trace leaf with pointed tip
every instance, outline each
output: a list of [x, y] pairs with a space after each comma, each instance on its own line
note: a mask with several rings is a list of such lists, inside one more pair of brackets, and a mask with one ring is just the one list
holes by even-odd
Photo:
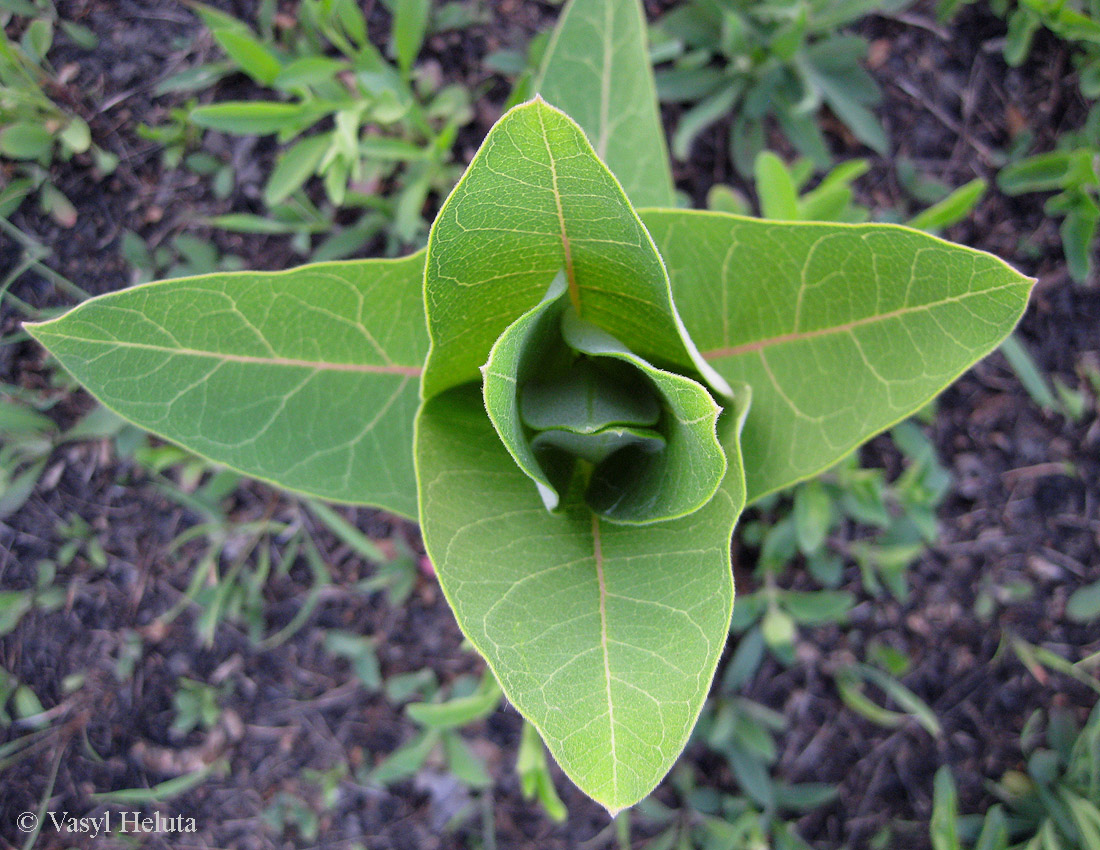
[[27, 330], [106, 406], [136, 424], [219, 463], [286, 488], [330, 500], [375, 505], [408, 517], [416, 515], [416, 488], [412, 462], [412, 426], [418, 401], [417, 381], [428, 344], [420, 299], [424, 252], [399, 260], [372, 260], [320, 264], [284, 272], [218, 274], [153, 283], [94, 298], [53, 321], [27, 326]]
[[727, 633], [733, 597], [729, 542], [744, 496], [736, 419], [730, 411], [720, 422], [730, 465], [719, 492], [701, 510], [679, 519], [639, 527], [616, 525], [599, 519], [572, 490], [559, 513], [548, 513], [528, 480], [496, 437], [474, 385], [432, 397], [422, 408], [417, 420], [415, 451], [425, 545], [461, 629], [487, 661], [511, 703], [536, 726], [564, 771], [582, 790], [614, 812], [641, 800], [660, 781], [684, 746], [704, 700]]
[[700, 373], [720, 389], [724, 382], [700, 359], [675, 310], [661, 258], [617, 181], [598, 158], [579, 127], [567, 116], [538, 99], [511, 109], [495, 125], [437, 217], [430, 234], [425, 279], [425, 296], [431, 345], [421, 391], [425, 398], [477, 378], [495, 341], [509, 325], [540, 301], [558, 270], [565, 268], [571, 302], [581, 317], [607, 330], [633, 351], [656, 365]]
[[1032, 282], [995, 257], [900, 226], [769, 222], [721, 214], [649, 209], [642, 216], [664, 256], [683, 318], [706, 358], [727, 380], [750, 384], [754, 402], [742, 437], [749, 501], [820, 472], [867, 439], [916, 411], [1006, 337], [1023, 313]]
[[586, 133], [596, 152], [616, 176], [633, 204], [640, 206], [675, 206], [675, 199], [668, 151], [657, 103], [655, 82], [648, 52], [645, 16], [639, 0], [571, 0], [559, 19], [546, 50], [536, 90], [546, 100], [572, 117]]

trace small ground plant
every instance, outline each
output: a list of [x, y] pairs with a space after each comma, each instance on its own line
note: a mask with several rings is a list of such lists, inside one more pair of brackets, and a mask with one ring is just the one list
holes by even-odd
[[[73, 156], [91, 152], [100, 174], [109, 173], [118, 161], [94, 144], [87, 122], [59, 106], [46, 92], [46, 86], [59, 77], [47, 59], [58, 25], [77, 46], [90, 47], [95, 43], [94, 35], [81, 26], [59, 19], [52, 3], [14, 2], [0, 5], [0, 169], [5, 179], [0, 191], [0, 216], [8, 216], [29, 196], [37, 194], [41, 208], [63, 226], [70, 227], [75, 223], [76, 212], [71, 202], [49, 179], [48, 168], [56, 160], [69, 161]], [[3, 25], [16, 16], [29, 18], [18, 42], [9, 38]]]
[[316, 264], [287, 272], [214, 274], [149, 284], [90, 300], [61, 318], [28, 329], [108, 407], [135, 423], [229, 467], [321, 499], [376, 506], [420, 521], [427, 550], [459, 625], [486, 661], [505, 696], [537, 730], [570, 779], [612, 813], [638, 802], [666, 775], [695, 726], [725, 641], [734, 601], [729, 539], [744, 505], [818, 473], [919, 408], [1003, 338], [1022, 314], [1032, 282], [991, 256], [899, 226], [761, 221], [724, 213], [676, 209], [640, 6], [636, 0], [572, 0], [548, 43], [533, 99], [510, 110], [495, 125], [433, 223], [426, 250], [398, 259]]
[[816, 117], [822, 106], [827, 106], [861, 142], [884, 156], [889, 148], [884, 130], [871, 110], [881, 99], [881, 90], [860, 63], [868, 48], [862, 37], [838, 31], [871, 11], [895, 10], [907, 4], [904, 0], [871, 0], [867, 2], [835, 2], [831, 0], [725, 3], [712, 0], [692, 0], [669, 11], [655, 26], [657, 60], [673, 59], [671, 66], [657, 71], [658, 93], [663, 101], [687, 104], [671, 143], [676, 159], [686, 159], [695, 138], [709, 126], [733, 112], [735, 116], [729, 135], [729, 153], [740, 174], [750, 175], [756, 155], [765, 148], [767, 119], [775, 120], [789, 141], [820, 170], [828, 167], [832, 158]]
[[[1006, 62], [1012, 66], [1020, 66], [1027, 60], [1036, 34], [1045, 29], [1066, 43], [1076, 70], [1079, 92], [1090, 108], [1082, 129], [1059, 136], [1054, 151], [1038, 153], [1006, 166], [998, 175], [999, 188], [1011, 195], [1039, 192], [1058, 192], [1047, 200], [1044, 210], [1049, 217], [1062, 219], [1060, 230], [1068, 270], [1075, 281], [1085, 284], [1091, 280], [1097, 229], [1100, 224], [1100, 176], [1097, 171], [1097, 158], [1100, 153], [1100, 108], [1096, 102], [1100, 94], [1100, 8], [1090, 0], [996, 0], [990, 5], [994, 12], [1007, 21], [1007, 31], [1003, 51]], [[942, 14], [952, 13], [959, 2], [942, 3]]]
[[[1100, 747], [1100, 703], [1092, 711], [1082, 728], [1067, 710], [1052, 710], [1045, 719], [1042, 712], [1035, 712], [1021, 735], [1027, 771], [1010, 770], [991, 788], [1000, 801], [989, 808], [985, 815], [959, 815], [955, 784], [949, 768], [943, 767], [936, 773], [931, 831], [933, 850], [1058, 850], [1062, 848], [1091, 848], [1100, 846]], [[1039, 746], [1039, 732], [1045, 725], [1044, 746]]]
[[[367, 22], [357, 2], [302, 3], [299, 20], [291, 28], [271, 14], [262, 15], [259, 33], [240, 20], [202, 3], [192, 5], [228, 58], [193, 69], [162, 83], [162, 91], [204, 88], [226, 74], [239, 71], [270, 91], [267, 100], [229, 101], [190, 108], [184, 119], [191, 124], [236, 135], [275, 135], [281, 143], [294, 142], [280, 155], [262, 196], [271, 213], [265, 217], [242, 214], [219, 217], [214, 223], [236, 231], [273, 233], [332, 228], [331, 213], [310, 215], [314, 205], [299, 191], [311, 177], [319, 178], [331, 207], [359, 210], [358, 220], [344, 229], [340, 243], [344, 256], [379, 233], [386, 233], [389, 253], [422, 240], [428, 226], [421, 214], [428, 194], [449, 192], [461, 170], [450, 162], [457, 131], [473, 118], [468, 90], [459, 85], [444, 85], [438, 77], [413, 64], [430, 29], [466, 24], [462, 17], [431, 14], [430, 2], [396, 3], [389, 61], [369, 38]], [[159, 129], [162, 136], [179, 130], [179, 123]]]

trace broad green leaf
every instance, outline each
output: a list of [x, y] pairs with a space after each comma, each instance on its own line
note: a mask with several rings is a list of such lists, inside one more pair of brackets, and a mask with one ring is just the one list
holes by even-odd
[[661, 780], [685, 744], [705, 698], [728, 628], [732, 602], [729, 538], [743, 502], [741, 467], [732, 410], [720, 423], [730, 464], [722, 488], [703, 508], [683, 518], [641, 527], [619, 526], [600, 519], [585, 506], [574, 488], [558, 513], [548, 513], [528, 479], [495, 436], [475, 385], [436, 395], [423, 405], [416, 424], [416, 452], [423, 535], [442, 587], [463, 632], [486, 659], [509, 700], [538, 729], [564, 771], [585, 792], [614, 812], [639, 801]]
[[320, 264], [286, 272], [218, 274], [149, 284], [92, 299], [58, 319], [26, 328], [106, 406], [127, 419], [214, 461], [286, 488], [334, 501], [372, 504], [411, 518], [416, 512], [416, 492], [412, 464], [412, 425], [417, 404], [417, 381], [427, 346], [420, 287], [424, 253], [402, 259]]
[[864, 441], [916, 411], [976, 361], [990, 352], [1010, 331], [1023, 312], [1032, 283], [997, 258], [898, 226], [766, 222], [718, 213], [654, 210], [642, 213], [669, 269], [677, 304], [692, 335], [707, 359], [728, 380], [745, 382], [753, 388], [753, 405], [742, 437], [749, 501], [822, 471]]
[[5, 127], [0, 132], [0, 155], [19, 160], [34, 160], [48, 158], [53, 147], [53, 137], [48, 130], [38, 124], [30, 122], [15, 122]]
[[653, 71], [648, 57], [646, 23], [639, 0], [571, 0], [559, 19], [545, 53], [536, 92], [578, 122], [598, 154], [620, 181], [627, 195], [635, 205], [674, 206], [675, 201], [667, 146], [657, 105]]
[[660, 256], [616, 180], [601, 162], [579, 128], [569, 117], [538, 99], [512, 109], [496, 124], [437, 217], [429, 239], [425, 286], [429, 332], [432, 340], [422, 390], [425, 399], [464, 382], [476, 381], [494, 343], [507, 326], [540, 301], [558, 270], [565, 269], [571, 302], [581, 317], [605, 329], [635, 353], [658, 366], [700, 372], [723, 390], [725, 385], [699, 357], [676, 312]]

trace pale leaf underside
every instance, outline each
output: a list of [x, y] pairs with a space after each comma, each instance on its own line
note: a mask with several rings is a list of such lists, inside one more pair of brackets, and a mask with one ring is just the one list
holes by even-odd
[[618, 526], [596, 518], [573, 491], [558, 514], [548, 514], [526, 475], [516, 465], [493, 431], [474, 386], [444, 393], [427, 402], [418, 417], [416, 447], [424, 539], [442, 587], [464, 632], [488, 661], [510, 701], [538, 727], [556, 760], [580, 788], [613, 812], [639, 801], [658, 783], [682, 749], [699, 713], [725, 640], [732, 603], [729, 538], [744, 498], [737, 440], [724, 441], [731, 464], [722, 488], [703, 508], [683, 518], [641, 527]]
[[713, 213], [648, 209], [641, 214], [664, 256], [681, 316], [706, 359], [726, 380], [750, 384], [754, 398], [742, 438], [749, 501], [820, 472], [875, 434], [916, 411], [1009, 334], [1025, 308], [1032, 281], [989, 254], [958, 246], [910, 229], [889, 225], [782, 224]]
[[631, 350], [660, 366], [675, 366], [686, 372], [706, 368], [685, 336], [671, 299], [667, 275], [649, 236], [614, 177], [595, 154], [579, 127], [561, 112], [538, 100], [511, 109], [492, 129], [459, 184], [440, 210], [430, 235], [425, 280], [426, 309], [432, 343], [422, 387], [425, 397], [479, 378], [479, 368], [487, 361], [491, 348], [506, 327], [540, 301], [558, 271], [564, 269], [572, 302], [581, 317], [613, 334]]
[[428, 344], [422, 314], [421, 287], [424, 253], [401, 259], [322, 264], [287, 272], [221, 274], [149, 284], [92, 299], [55, 321], [27, 327], [107, 407], [137, 424], [207, 458], [287, 488], [332, 500], [375, 505], [405, 516], [417, 515], [411, 432], [418, 401], [418, 380]]

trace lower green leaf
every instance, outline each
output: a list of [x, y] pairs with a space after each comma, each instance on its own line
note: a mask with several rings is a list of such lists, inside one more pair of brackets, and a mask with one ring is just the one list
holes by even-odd
[[660, 781], [684, 746], [703, 703], [727, 633], [733, 598], [729, 543], [732, 530], [744, 501], [744, 484], [738, 444], [739, 418], [729, 411], [718, 424], [730, 465], [720, 490], [704, 507], [683, 518], [639, 527], [612, 524], [591, 513], [576, 487], [565, 496], [560, 513], [548, 513], [526, 474], [520, 470], [493, 430], [475, 385], [446, 392], [425, 403], [418, 417], [415, 442], [423, 536], [441, 585], [464, 633], [488, 662], [511, 703], [538, 728], [555, 759], [582, 790], [614, 812], [641, 800]]

